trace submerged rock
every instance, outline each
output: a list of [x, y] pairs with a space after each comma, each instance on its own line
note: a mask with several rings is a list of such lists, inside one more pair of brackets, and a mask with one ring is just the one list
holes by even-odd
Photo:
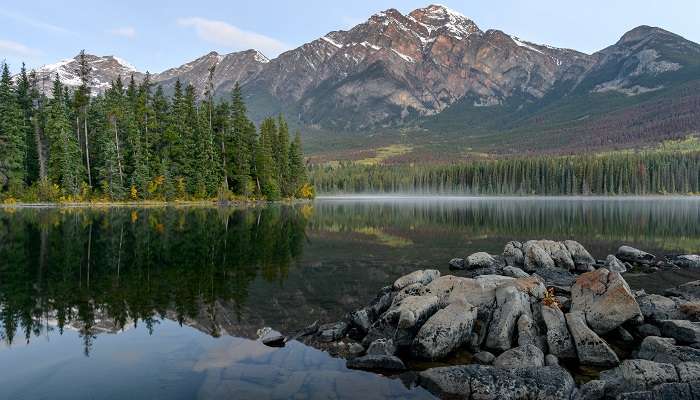
[[496, 367], [508, 369], [514, 368], [537, 367], [544, 367], [544, 354], [539, 348], [533, 345], [526, 345], [513, 348], [504, 352], [496, 358], [493, 365]]
[[413, 352], [417, 357], [434, 360], [442, 358], [453, 352], [464, 344], [469, 340], [477, 313], [476, 307], [464, 302], [455, 302], [438, 311], [427, 320], [425, 324], [421, 327], [413, 342]]
[[448, 265], [450, 270], [462, 270], [466, 269], [466, 263], [464, 259], [460, 258], [454, 258], [449, 261]]
[[635, 248], [628, 246], [623, 245], [617, 250], [616, 257], [621, 260], [630, 262], [634, 263], [645, 264], [650, 264], [655, 260], [655, 256], [651, 254]]
[[354, 358], [347, 361], [346, 366], [351, 369], [355, 369], [375, 371], [402, 371], [406, 369], [405, 365], [398, 357], [390, 355], [381, 355], [369, 354], [364, 356]]
[[584, 313], [588, 325], [597, 333], [602, 334], [612, 331], [627, 321], [634, 319], [641, 319], [642, 314], [634, 296], [626, 282], [619, 273], [608, 271], [605, 267], [597, 270], [580, 275], [572, 287], [572, 301], [571, 310]]
[[600, 366], [614, 366], [619, 364], [619, 359], [615, 352], [610, 348], [608, 344], [586, 325], [586, 321], [582, 312], [571, 312], [566, 315], [567, 323], [574, 342], [579, 360], [583, 365]]
[[700, 255], [678, 255], [671, 259], [672, 263], [682, 268], [700, 268]]
[[440, 276], [440, 272], [436, 270], [427, 269], [425, 270], [418, 270], [403, 276], [399, 278], [395, 281], [393, 285], [393, 289], [397, 291], [402, 289], [407, 286], [417, 283], [424, 285], [428, 284], [432, 281]]
[[471, 269], [484, 268], [488, 268], [493, 267], [498, 263], [492, 256], [485, 252], [477, 252], [467, 257], [466, 264]]
[[285, 336], [281, 335], [271, 335], [262, 339], [262, 343], [267, 346], [272, 347], [283, 347], [285, 346], [286, 340]]

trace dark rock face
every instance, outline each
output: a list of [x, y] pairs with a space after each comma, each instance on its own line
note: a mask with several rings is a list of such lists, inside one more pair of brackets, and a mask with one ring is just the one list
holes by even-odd
[[448, 265], [451, 270], [462, 270], [466, 269], [466, 263], [464, 259], [460, 258], [453, 258], [453, 259], [449, 261]]
[[402, 371], [406, 369], [404, 363], [397, 356], [383, 355], [369, 354], [364, 356], [358, 357], [348, 360], [346, 364], [348, 368], [353, 369], [380, 371]]
[[347, 331], [348, 327], [348, 324], [344, 322], [336, 322], [338, 323], [333, 323], [321, 325], [318, 330], [318, 335], [320, 340], [325, 342], [329, 342], [337, 340], [343, 337]]
[[679, 344], [691, 344], [700, 342], [700, 323], [683, 320], [664, 320], [659, 323], [662, 336], [675, 339]]

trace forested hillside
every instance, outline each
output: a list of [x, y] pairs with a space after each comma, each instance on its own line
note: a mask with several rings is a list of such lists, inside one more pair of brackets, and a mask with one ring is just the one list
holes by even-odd
[[287, 123], [282, 116], [265, 119], [257, 129], [248, 117], [240, 87], [236, 85], [225, 101], [215, 101], [211, 84], [214, 68], [209, 69], [208, 88], [200, 99], [191, 84], [184, 86], [176, 80], [173, 97], [167, 98], [160, 86], [152, 85], [148, 75], [137, 84], [133, 77], [126, 84], [118, 77], [105, 91], [94, 96], [90, 84], [90, 65], [82, 52], [77, 73], [81, 83], [74, 91], [63, 85], [56, 74], [49, 97], [39, 90], [36, 74], [22, 69], [16, 79], [12, 78], [8, 65], [3, 63], [0, 84], [0, 195], [7, 203], [19, 199], [25, 201], [152, 200], [230, 199], [237, 196], [273, 199], [311, 194], [310, 188], [305, 186], [306, 174], [299, 133], [291, 140]]
[[336, 166], [326, 165], [312, 167], [310, 179], [320, 193], [442, 193], [482, 195], [605, 195], [696, 194], [700, 193], [700, 152], [669, 151], [665, 152], [616, 153], [600, 155], [558, 157], [539, 157], [493, 160], [476, 160], [465, 163], [444, 165], [364, 165], [353, 163], [344, 163]]

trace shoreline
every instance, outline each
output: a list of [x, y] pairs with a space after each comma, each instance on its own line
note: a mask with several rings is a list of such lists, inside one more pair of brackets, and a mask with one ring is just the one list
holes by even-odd
[[313, 201], [306, 199], [288, 199], [284, 200], [271, 201], [263, 200], [238, 200], [222, 202], [213, 200], [181, 201], [147, 201], [125, 202], [86, 202], [52, 203], [48, 202], [38, 203], [24, 203], [20, 202], [9, 204], [4, 204], [0, 203], [0, 209], [6, 209], [21, 208], [25, 209], [76, 208], [92, 208], [96, 209], [109, 208], [156, 208], [199, 207], [204, 208], [227, 207], [253, 207], [279, 204], [290, 205], [306, 203]]

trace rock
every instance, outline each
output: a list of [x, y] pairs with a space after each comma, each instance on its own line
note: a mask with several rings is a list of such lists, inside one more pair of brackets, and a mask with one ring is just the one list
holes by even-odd
[[544, 355], [540, 349], [533, 345], [526, 345], [513, 348], [504, 352], [495, 359], [493, 366], [506, 369], [534, 367], [544, 367]]
[[659, 324], [662, 336], [672, 338], [681, 344], [691, 344], [696, 342], [700, 342], [700, 323], [686, 320], [663, 320], [659, 322]]
[[644, 338], [648, 336], [661, 336], [661, 333], [659, 328], [653, 325], [649, 324], [643, 324], [637, 327], [637, 331], [638, 335]]
[[397, 350], [395, 345], [392, 339], [386, 339], [382, 338], [374, 341], [370, 344], [367, 350], [367, 355], [395, 355]]
[[675, 288], [669, 289], [665, 291], [665, 294], [669, 296], [674, 296], [682, 298], [688, 301], [700, 301], [700, 280], [694, 281], [683, 284]]
[[348, 360], [346, 364], [347, 368], [352, 369], [375, 371], [402, 371], [406, 369], [405, 365], [398, 357], [390, 355], [381, 355], [369, 354], [364, 356], [358, 357]]
[[679, 376], [679, 382], [700, 382], [700, 363], [696, 362], [682, 362], [676, 365], [676, 369]]
[[625, 264], [613, 255], [608, 255], [603, 266], [607, 269], [612, 272], [625, 273], [627, 270]]
[[410, 296], [405, 299], [402, 302], [396, 309], [398, 317], [397, 327], [403, 329], [410, 329], [419, 327], [432, 316], [439, 307], [439, 300], [437, 296]]
[[476, 354], [475, 354], [473, 358], [476, 363], [484, 365], [488, 365], [493, 364], [494, 361], [496, 357], [491, 353], [487, 351], [481, 351]]
[[616, 253], [616, 257], [621, 260], [633, 263], [646, 264], [652, 263], [656, 259], [653, 255], [629, 246], [621, 246]]
[[[476, 279], [457, 277], [451, 275], [447, 275], [436, 279], [427, 286], [428, 291], [432, 294], [438, 296], [440, 303], [445, 305], [455, 301], [462, 300], [477, 307], [480, 313], [484, 312], [489, 313], [493, 308], [495, 301], [495, 289], [505, 281], [485, 279], [487, 277], [480, 277]], [[499, 277], [505, 280], [513, 280], [513, 278], [505, 277]]]
[[370, 329], [372, 322], [370, 319], [369, 311], [366, 309], [362, 309], [352, 312], [348, 315], [348, 319], [352, 324], [355, 328], [359, 329], [362, 333], [366, 333]]
[[357, 343], [350, 343], [347, 352], [349, 357], [352, 358], [360, 356], [361, 354], [365, 352], [364, 348], [361, 344]]
[[522, 249], [522, 244], [516, 241], [512, 241], [507, 243], [505, 247], [503, 252], [503, 256], [508, 266], [519, 267], [524, 265], [524, 257]]
[[264, 338], [263, 337], [262, 343], [267, 346], [272, 347], [284, 347], [286, 342], [286, 340], [285, 336], [279, 335], [271, 335]]
[[652, 336], [644, 338], [637, 353], [637, 358], [663, 363], [677, 364], [683, 362], [700, 362], [700, 350], [691, 347], [683, 346], [677, 346], [675, 340], [671, 338], [664, 338]]
[[372, 300], [367, 308], [369, 315], [371, 321], [375, 321], [391, 306], [393, 298], [392, 286], [386, 286], [380, 290], [376, 297]]
[[653, 389], [657, 385], [664, 383], [678, 382], [678, 375], [675, 368], [672, 364], [662, 363], [639, 359], [624, 360], [618, 367], [600, 373], [600, 380], [606, 381], [605, 390], [606, 396], [614, 397], [616, 395], [627, 392], [644, 391]]
[[539, 339], [539, 335], [531, 317], [527, 314], [523, 314], [518, 318], [517, 325], [518, 336], [517, 340], [518, 346], [533, 345], [538, 346], [542, 350], [540, 346]]
[[400, 290], [409, 285], [417, 283], [421, 283], [423, 285], [427, 285], [432, 281], [440, 276], [440, 272], [436, 270], [427, 269], [425, 270], [418, 270], [411, 273], [403, 276], [399, 278], [395, 281], [392, 288], [396, 291]]
[[462, 270], [466, 269], [466, 264], [464, 259], [460, 258], [454, 258], [449, 261], [448, 265], [450, 270]]
[[399, 304], [406, 298], [412, 296], [422, 296], [429, 293], [429, 291], [426, 286], [421, 283], [415, 283], [410, 285], [409, 285], [398, 291], [395, 294], [392, 301], [392, 307], [395, 307]]
[[321, 325], [318, 330], [318, 336], [320, 341], [326, 342], [330, 342], [335, 341], [343, 337], [347, 331], [348, 327], [347, 322], [340, 322], [332, 323]]
[[466, 264], [470, 269], [483, 268], [487, 268], [495, 266], [497, 262], [492, 256], [487, 253], [483, 252], [477, 252], [467, 257]]
[[507, 276], [515, 278], [525, 278], [530, 276], [530, 275], [521, 269], [516, 267], [511, 266], [507, 266], [503, 268], [503, 272], [505, 276]]
[[634, 341], [634, 338], [631, 333], [624, 328], [622, 327], [618, 327], [617, 332], [617, 336], [624, 342], [625, 342], [629, 343]]
[[575, 384], [570, 374], [564, 369], [560, 367], [523, 368], [506, 370], [491, 366], [477, 365], [432, 368], [419, 373], [419, 384], [438, 397], [454, 399], [499, 399], [503, 400], [516, 399], [569, 399], [574, 391]]
[[555, 263], [551, 256], [539, 245], [537, 241], [528, 241], [523, 245], [524, 263], [524, 269], [528, 272], [533, 272], [539, 268], [555, 268]]
[[538, 242], [539, 246], [543, 248], [549, 255], [554, 262], [556, 267], [566, 270], [572, 270], [575, 268], [575, 264], [568, 249], [567, 248], [564, 243], [548, 240], [540, 240]]
[[672, 258], [672, 263], [682, 268], [700, 268], [700, 255], [680, 255]]
[[564, 244], [569, 252], [573, 261], [576, 266], [590, 266], [595, 264], [595, 260], [587, 250], [578, 242], [571, 240], [565, 240]]
[[570, 310], [571, 302], [570, 298], [563, 296], [555, 296], [556, 299], [559, 304], [562, 311], [567, 312]]
[[548, 366], [557, 366], [559, 365], [559, 361], [558, 357], [552, 354], [547, 354], [545, 357], [545, 365]]
[[536, 275], [542, 278], [547, 287], [553, 287], [558, 290], [567, 293], [569, 293], [576, 279], [576, 276], [570, 272], [561, 269], [553, 268], [541, 268], [534, 271]]
[[477, 309], [470, 304], [462, 302], [455, 302], [438, 311], [427, 320], [420, 329], [413, 342], [413, 353], [421, 358], [434, 360], [445, 357], [467, 342], [472, 332], [473, 327], [477, 314]]
[[470, 269], [464, 272], [464, 276], [468, 278], [476, 278], [481, 276], [490, 275], [500, 275], [499, 268], [498, 264], [490, 267]]
[[605, 390], [605, 386], [606, 382], [601, 380], [592, 380], [580, 386], [577, 392], [574, 396], [572, 400], [601, 400], [604, 398]]
[[686, 383], [663, 383], [653, 388], [653, 398], [656, 400], [692, 400], [695, 398], [692, 393], [690, 385]]
[[595, 332], [588, 328], [583, 313], [579, 312], [571, 312], [566, 315], [566, 320], [577, 351], [578, 357], [582, 365], [601, 366], [614, 366], [619, 364], [619, 359], [615, 353], [604, 340], [599, 337]]
[[638, 391], [632, 392], [622, 393], [614, 398], [617, 400], [654, 400], [654, 393], [650, 391]]
[[540, 309], [547, 329], [546, 336], [549, 352], [554, 355], [560, 358], [569, 359], [576, 358], [576, 351], [574, 343], [569, 332], [564, 314], [559, 308], [541, 305]]
[[572, 287], [572, 303], [571, 308], [572, 312], [579, 311], [584, 313], [588, 325], [597, 333], [602, 334], [612, 331], [627, 321], [634, 319], [641, 319], [642, 315], [639, 307], [628, 285], [619, 273], [607, 271], [604, 267], [595, 271], [580, 275]]
[[494, 311], [486, 342], [488, 348], [500, 350], [506, 350], [512, 348], [513, 336], [518, 318], [524, 313], [531, 314], [530, 307], [529, 295], [514, 286], [506, 286], [504, 285], [496, 289], [496, 297], [497, 305]]
[[657, 321], [669, 319], [684, 319], [685, 315], [681, 310], [680, 306], [684, 301], [677, 298], [671, 298], [655, 294], [644, 294], [635, 298], [645, 319], [653, 321]]

